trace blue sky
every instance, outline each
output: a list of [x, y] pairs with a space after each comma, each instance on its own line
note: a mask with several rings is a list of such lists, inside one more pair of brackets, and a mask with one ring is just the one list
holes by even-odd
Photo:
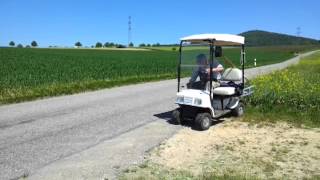
[[80, 41], [83, 45], [88, 46], [95, 44], [97, 41], [104, 42], [109, 41], [126, 44], [127, 42], [127, 26], [128, 16], [132, 15], [132, 41], [136, 44], [143, 43], [177, 43], [179, 38], [186, 35], [202, 33], [232, 33], [237, 34], [241, 32], [254, 29], [258, 29], [290, 34], [296, 34], [296, 27], [301, 27], [302, 36], [320, 39], [320, 0], [292, 0], [288, 1], [274, 0], [263, 1], [253, 0], [252, 1], [244, 0], [239, 1], [233, 0], [185, 0], [181, 1], [159, 0], [89, 0], [85, 1], [79, 0], [75, 1], [59, 0], [0, 0], [0, 46], [8, 45], [8, 42], [12, 40], [17, 43], [28, 44], [33, 40], [37, 41], [39, 45], [43, 47], [51, 45], [69, 46], [73, 46], [76, 41]]

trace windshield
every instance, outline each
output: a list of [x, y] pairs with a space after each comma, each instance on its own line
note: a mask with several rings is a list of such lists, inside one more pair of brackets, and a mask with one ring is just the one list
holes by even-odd
[[[205, 90], [209, 91], [210, 83], [210, 47], [209, 43], [193, 44], [186, 42], [182, 44], [181, 58], [180, 75], [180, 90], [187, 89], [192, 89]], [[213, 83], [213, 87], [219, 86], [223, 80], [222, 76], [224, 71], [228, 68], [240, 68], [241, 52], [241, 47], [224, 47], [223, 51], [222, 48], [218, 46], [215, 47], [217, 53], [214, 58], [212, 64], [213, 71], [211, 76]], [[217, 54], [220, 50], [220, 55]]]
[[182, 48], [181, 61], [181, 72], [180, 89], [198, 89], [205, 90], [206, 88], [206, 84], [208, 80], [208, 76], [210, 56], [210, 46], [207, 44], [196, 44], [184, 43]]

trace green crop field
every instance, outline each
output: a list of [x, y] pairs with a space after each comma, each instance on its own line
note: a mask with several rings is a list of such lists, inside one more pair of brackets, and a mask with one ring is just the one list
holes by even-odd
[[[118, 51], [110, 50], [106, 51], [83, 49], [50, 49], [16, 48], [0, 48], [0, 104], [28, 100], [42, 97], [76, 93], [84, 91], [135, 83], [164, 79], [176, 78], [176, 66], [178, 55], [177, 51], [154, 50], [148, 51]], [[282, 61], [294, 56], [294, 52], [310, 49], [312, 47], [278, 47], [274, 48], [266, 47], [258, 48], [247, 48], [247, 65], [252, 67], [254, 58], [257, 58], [258, 65], [274, 63]], [[224, 49], [224, 54], [236, 64], [239, 64], [239, 49], [234, 48]]]

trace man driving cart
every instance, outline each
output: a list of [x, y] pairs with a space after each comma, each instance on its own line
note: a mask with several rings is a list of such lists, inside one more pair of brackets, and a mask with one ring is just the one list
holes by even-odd
[[[196, 63], [198, 67], [194, 69], [194, 70], [188, 84], [188, 88], [203, 89], [209, 89], [208, 82], [210, 78], [209, 73], [210, 75], [210, 67], [208, 61], [208, 60], [205, 54], [199, 54], [196, 58]], [[221, 74], [224, 69], [222, 65], [220, 64], [218, 60], [215, 59], [213, 62], [212, 67], [212, 79], [213, 79], [212, 83], [212, 87], [215, 88], [220, 86], [219, 81], [221, 78]], [[196, 81], [199, 76], [200, 80], [201, 81], [196, 82]]]
[[[245, 65], [245, 39], [243, 36], [227, 34], [197, 34], [181, 38], [180, 44], [179, 57], [177, 65], [177, 97], [175, 102], [178, 106], [173, 112], [172, 122], [179, 124], [185, 121], [193, 121], [199, 130], [205, 130], [209, 129], [213, 121], [215, 121], [227, 114], [233, 115], [238, 117], [244, 115], [244, 105], [245, 97], [251, 95], [253, 92], [253, 86], [249, 86], [245, 84], [245, 73], [244, 69]], [[232, 66], [224, 70], [223, 66], [216, 59], [222, 57], [222, 46], [240, 47], [240, 68]], [[196, 50], [201, 52], [196, 58], [196, 65], [190, 64], [190, 53], [194, 54]], [[191, 79], [182, 78], [187, 72], [192, 74]], [[207, 49], [209, 53], [202, 54]], [[198, 85], [203, 87], [198, 88], [193, 87]], [[191, 72], [190, 67], [195, 67]], [[187, 88], [184, 87], [187, 83]]]

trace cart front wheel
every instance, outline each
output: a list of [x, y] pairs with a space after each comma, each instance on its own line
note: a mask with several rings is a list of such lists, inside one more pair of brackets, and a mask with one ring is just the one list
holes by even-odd
[[196, 115], [195, 121], [196, 125], [199, 130], [205, 130], [209, 129], [212, 124], [212, 118], [210, 114], [208, 113], [200, 113]]
[[172, 113], [172, 117], [171, 121], [173, 124], [177, 124], [178, 125], [182, 123], [182, 115], [181, 110], [182, 109], [179, 108], [175, 109]]

